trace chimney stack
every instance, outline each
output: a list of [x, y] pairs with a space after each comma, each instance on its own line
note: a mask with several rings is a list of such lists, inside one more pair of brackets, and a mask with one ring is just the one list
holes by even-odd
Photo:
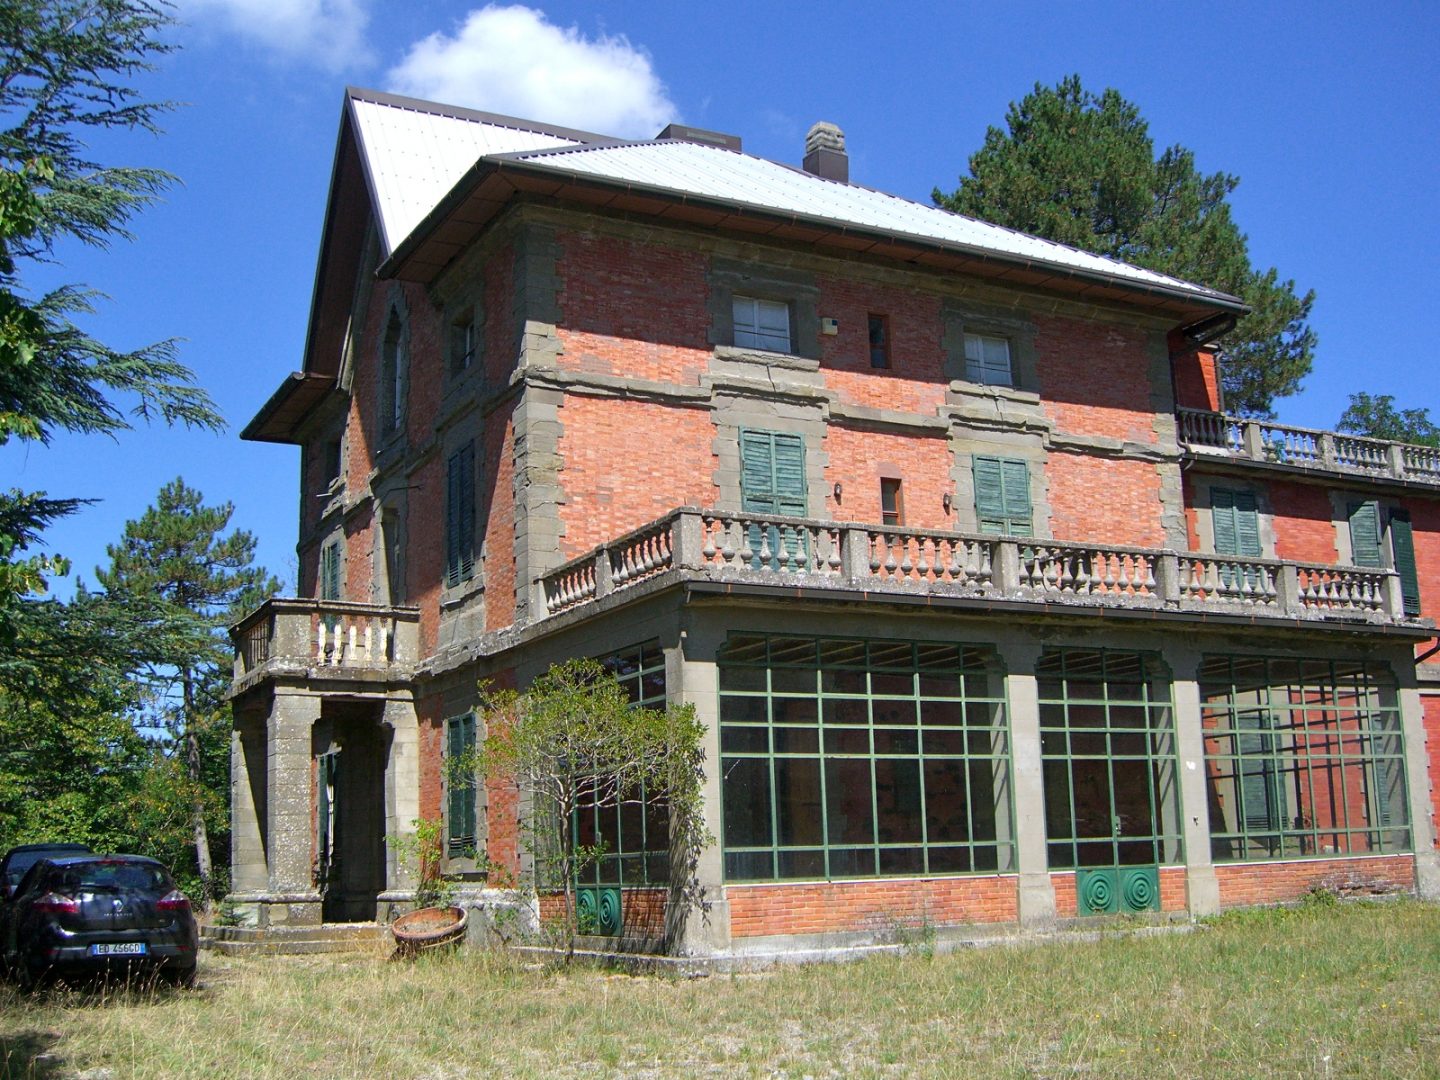
[[849, 183], [848, 156], [845, 149], [845, 141], [843, 131], [833, 123], [822, 121], [813, 124], [806, 137], [803, 166], [804, 170], [820, 177], [844, 183]]

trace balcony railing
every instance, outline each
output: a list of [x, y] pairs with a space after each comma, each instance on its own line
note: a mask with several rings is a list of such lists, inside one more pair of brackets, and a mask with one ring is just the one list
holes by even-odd
[[410, 608], [395, 608], [340, 601], [273, 598], [232, 627], [231, 635], [236, 647], [234, 678], [238, 682], [259, 671], [302, 670], [319, 675], [347, 675], [357, 672], [386, 673], [413, 668], [418, 660], [418, 610]]
[[1220, 413], [1182, 409], [1177, 413], [1179, 440], [1195, 453], [1210, 453], [1274, 464], [1391, 479], [1397, 479], [1440, 486], [1440, 448], [1422, 446], [1228, 416]]
[[631, 590], [655, 577], [830, 588], [877, 594], [921, 594], [1079, 606], [1380, 623], [1405, 622], [1398, 576], [1393, 571], [1119, 546], [891, 528], [794, 518], [734, 514], [683, 508], [555, 569], [538, 582], [538, 606], [544, 618]]

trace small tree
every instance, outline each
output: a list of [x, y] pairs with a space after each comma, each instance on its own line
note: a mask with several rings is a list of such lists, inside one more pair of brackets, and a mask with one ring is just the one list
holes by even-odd
[[1440, 428], [1430, 418], [1428, 408], [1396, 409], [1392, 395], [1372, 395], [1362, 392], [1350, 395], [1350, 402], [1337, 424], [1338, 430], [1380, 439], [1430, 446], [1440, 446]]
[[[214, 879], [207, 826], [207, 808], [221, 809], [229, 768], [217, 769], [214, 757], [225, 759], [229, 740], [215, 738], [217, 732], [228, 732], [228, 707], [221, 702], [231, 650], [223, 629], [231, 619], [278, 591], [279, 582], [253, 562], [255, 538], [243, 529], [226, 533], [234, 506], [204, 506], [202, 495], [178, 478], [160, 489], [156, 502], [140, 519], [127, 522], [122, 542], [107, 547], [112, 565], [95, 573], [113, 599], [147, 598], [161, 606], [162, 633], [152, 660], [140, 670], [154, 696], [156, 726], [167, 730], [184, 765], [197, 869], [206, 908], [214, 896]], [[203, 753], [207, 741], [215, 753]]]
[[563, 920], [567, 959], [573, 956], [578, 921], [574, 890], [577, 876], [603, 854], [602, 847], [579, 845], [575, 829], [577, 811], [638, 805], [667, 811], [670, 831], [672, 907], [688, 903], [695, 889], [695, 863], [708, 838], [701, 816], [702, 728], [691, 706], [650, 709], [633, 706], [616, 678], [593, 660], [573, 659], [554, 666], [522, 694], [507, 690], [482, 694], [485, 740], [472, 759], [452, 762], [452, 778], [469, 774], [514, 779], [529, 807], [521, 822], [523, 842], [534, 858], [536, 887], [558, 887], [564, 895]]

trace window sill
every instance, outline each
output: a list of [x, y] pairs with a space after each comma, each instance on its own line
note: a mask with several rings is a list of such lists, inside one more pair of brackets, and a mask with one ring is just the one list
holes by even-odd
[[482, 577], [478, 575], [455, 586], [443, 589], [439, 604], [441, 611], [452, 610], [463, 606], [476, 595], [484, 592], [484, 583]]
[[819, 360], [788, 353], [763, 350], [755, 348], [730, 345], [717, 345], [714, 349], [714, 355], [717, 360], [740, 364], [753, 364], [768, 367], [810, 372], [818, 371], [820, 366]]
[[952, 379], [949, 384], [949, 389], [952, 394], [963, 397], [981, 399], [994, 399], [1029, 405], [1038, 405], [1041, 397], [1037, 392], [998, 384], [987, 384], [971, 382], [966, 380]]

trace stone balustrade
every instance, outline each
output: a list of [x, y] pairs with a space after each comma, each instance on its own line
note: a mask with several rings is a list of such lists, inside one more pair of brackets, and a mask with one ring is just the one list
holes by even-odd
[[1285, 466], [1408, 481], [1440, 486], [1440, 448], [1395, 442], [1315, 429], [1310, 429], [1205, 411], [1180, 409], [1177, 413], [1179, 441], [1194, 454], [1216, 454]]
[[553, 616], [631, 589], [655, 577], [854, 590], [869, 594], [916, 593], [1044, 604], [1238, 614], [1286, 619], [1404, 622], [1398, 577], [1393, 571], [1015, 537], [952, 533], [683, 508], [552, 570], [538, 582], [541, 617]]
[[234, 675], [237, 684], [263, 672], [299, 668], [313, 674], [338, 676], [357, 672], [386, 673], [412, 669], [419, 659], [418, 610], [411, 608], [396, 608], [340, 601], [271, 598], [230, 629], [236, 652]]

